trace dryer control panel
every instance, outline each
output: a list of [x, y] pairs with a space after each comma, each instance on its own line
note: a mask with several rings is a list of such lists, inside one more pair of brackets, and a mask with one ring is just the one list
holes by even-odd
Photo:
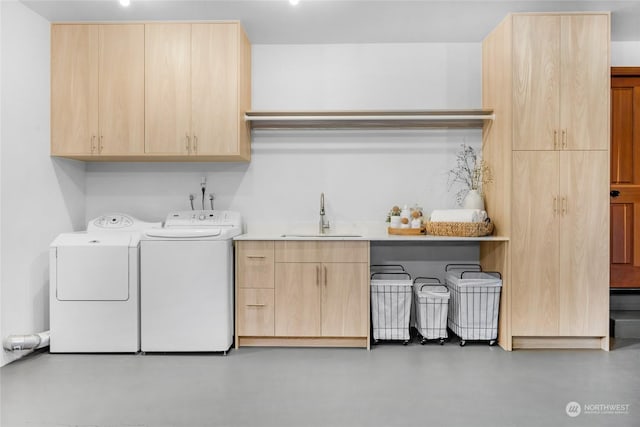
[[158, 228], [163, 225], [159, 222], [147, 222], [139, 220], [127, 214], [115, 213], [111, 214], [104, 214], [88, 222], [87, 231], [139, 231], [151, 228]]

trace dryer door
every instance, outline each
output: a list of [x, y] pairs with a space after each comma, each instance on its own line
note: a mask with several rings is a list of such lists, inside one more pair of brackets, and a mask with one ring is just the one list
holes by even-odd
[[131, 237], [127, 235], [100, 236], [84, 234], [71, 236], [57, 248], [56, 298], [61, 301], [125, 301], [129, 299], [129, 245]]

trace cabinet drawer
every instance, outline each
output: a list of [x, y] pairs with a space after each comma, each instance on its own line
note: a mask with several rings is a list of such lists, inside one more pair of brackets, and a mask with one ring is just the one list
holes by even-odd
[[274, 290], [270, 289], [238, 289], [237, 313], [238, 333], [239, 336], [274, 336]]
[[237, 284], [239, 288], [274, 288], [274, 241], [241, 241], [236, 243], [237, 245], [236, 261], [237, 265]]
[[369, 241], [275, 241], [275, 258], [276, 262], [368, 262], [369, 254]]

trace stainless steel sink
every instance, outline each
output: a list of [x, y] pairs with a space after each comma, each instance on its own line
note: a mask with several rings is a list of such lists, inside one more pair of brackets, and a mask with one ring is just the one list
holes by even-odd
[[364, 237], [362, 235], [354, 234], [282, 234], [281, 237], [286, 238], [347, 238], [351, 237], [358, 238]]

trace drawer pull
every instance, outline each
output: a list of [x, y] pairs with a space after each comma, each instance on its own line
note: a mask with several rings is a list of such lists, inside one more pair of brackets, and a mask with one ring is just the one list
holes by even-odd
[[247, 307], [262, 307], [266, 306], [266, 304], [246, 304]]
[[247, 258], [252, 259], [264, 259], [267, 257], [265, 256], [247, 256]]

